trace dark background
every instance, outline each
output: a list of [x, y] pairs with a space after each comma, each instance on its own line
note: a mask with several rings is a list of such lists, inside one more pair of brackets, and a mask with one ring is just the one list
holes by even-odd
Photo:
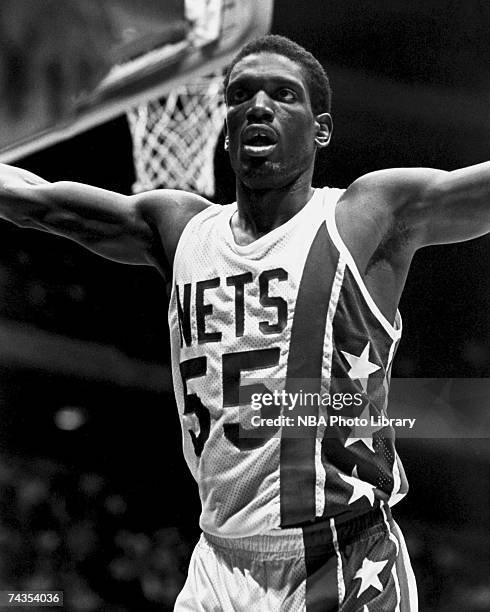
[[[169, 359], [166, 286], [154, 269], [119, 265], [102, 259], [65, 240], [0, 223], [0, 341], [0, 378], [2, 469], [4, 541], [14, 541], [1, 570], [4, 583], [32, 584], [32, 575], [77, 593], [70, 603], [72, 610], [141, 610], [163, 605], [179, 587], [188, 552], [197, 534], [198, 504], [197, 492], [181, 456], [181, 433], [168, 380]], [[315, 184], [345, 187], [362, 173], [393, 166], [426, 166], [450, 170], [487, 160], [490, 152], [488, 33], [490, 11], [488, 2], [418, 1], [312, 1], [276, 0], [272, 32], [287, 35], [312, 51], [330, 73], [333, 90], [334, 138], [316, 171]], [[406, 533], [421, 591], [421, 610], [484, 610], [490, 603], [485, 571], [488, 566], [488, 440], [399, 441], [412, 489], [395, 513]], [[464, 243], [423, 249], [414, 260], [400, 307], [405, 332], [393, 367], [393, 377], [489, 377], [489, 238]], [[50, 180], [75, 180], [129, 194], [134, 180], [129, 132], [124, 116], [16, 163]], [[234, 200], [234, 182], [220, 141], [216, 154], [217, 202]], [[56, 425], [56, 415], [69, 406], [82, 418], [81, 426], [69, 432]], [[105, 377], [91, 367], [96, 355], [115, 375]], [[66, 354], [60, 354], [59, 336], [74, 339]], [[133, 378], [125, 376], [125, 359], [140, 372]], [[151, 382], [142, 374], [149, 363], [154, 368]], [[100, 356], [94, 346], [114, 347]], [[19, 349], [31, 337], [31, 349]]]

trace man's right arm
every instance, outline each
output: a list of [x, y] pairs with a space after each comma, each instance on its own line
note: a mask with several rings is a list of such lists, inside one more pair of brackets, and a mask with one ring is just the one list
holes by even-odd
[[23, 169], [0, 164], [0, 217], [9, 221], [20, 227], [37, 229], [69, 238], [101, 256], [121, 263], [155, 265], [166, 273], [171, 266], [176, 246], [181, 233], [189, 219], [210, 204], [205, 199], [187, 192], [172, 190], [158, 190], [132, 196], [126, 196], [110, 191], [78, 183], [68, 182], [50, 183]]

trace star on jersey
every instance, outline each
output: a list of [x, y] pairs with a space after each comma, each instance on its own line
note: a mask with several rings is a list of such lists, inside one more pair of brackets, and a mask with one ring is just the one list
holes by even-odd
[[340, 351], [346, 359], [351, 367], [348, 373], [349, 377], [354, 380], [359, 380], [360, 383], [365, 393], [367, 392], [367, 387], [369, 375], [380, 369], [381, 367], [369, 361], [370, 343], [369, 341], [359, 356], [354, 355], [345, 351]]
[[361, 583], [357, 597], [358, 597], [371, 586], [379, 591], [383, 591], [383, 585], [379, 579], [379, 575], [388, 562], [388, 560], [376, 562], [370, 560], [366, 557], [363, 561], [362, 567], [357, 572], [354, 577], [354, 579], [361, 579]]
[[377, 431], [383, 429], [384, 425], [373, 425], [369, 424], [371, 422], [370, 417], [369, 406], [367, 406], [358, 418], [367, 421], [368, 425], [355, 425], [352, 428], [349, 436], [344, 443], [344, 447], [348, 447], [359, 441], [365, 444], [370, 451], [374, 453], [375, 451], [373, 445], [373, 434]]
[[374, 503], [374, 491], [376, 487], [362, 480], [360, 480], [357, 471], [357, 465], [355, 465], [352, 471], [352, 476], [347, 476], [343, 474], [339, 473], [340, 478], [353, 487], [353, 491], [348, 503], [348, 505], [365, 496], [373, 507]]

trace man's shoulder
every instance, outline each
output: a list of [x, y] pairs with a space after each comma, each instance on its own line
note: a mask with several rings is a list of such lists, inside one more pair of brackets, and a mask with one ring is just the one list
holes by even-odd
[[[215, 206], [208, 200], [194, 193], [179, 190], [159, 189], [135, 195], [135, 209], [142, 220], [152, 228], [154, 236], [159, 238], [157, 242], [164, 248], [165, 256], [171, 267], [177, 246], [183, 231], [191, 219], [201, 212]], [[154, 249], [159, 250], [158, 244]]]
[[344, 193], [342, 199], [354, 205], [359, 201], [371, 200], [374, 205], [376, 201], [383, 205], [397, 206], [411, 200], [417, 199], [426, 187], [446, 172], [445, 171], [422, 167], [403, 167], [378, 170], [363, 175], [350, 184]]
[[185, 191], [169, 189], [157, 189], [133, 196], [136, 198], [136, 205], [141, 215], [147, 218], [157, 224], [170, 222], [179, 224], [182, 222], [186, 222], [201, 211], [213, 206], [211, 202], [205, 198], [194, 193]]
[[427, 168], [392, 168], [368, 173], [355, 180], [346, 190], [339, 202], [336, 213], [336, 221], [344, 240], [353, 251], [357, 252], [358, 259], [364, 261], [363, 253], [369, 255], [368, 259], [374, 256], [380, 258], [381, 251], [385, 260], [388, 253], [391, 263], [400, 256], [404, 263], [417, 247], [417, 234], [421, 221], [421, 211], [427, 189], [443, 175], [444, 171]]

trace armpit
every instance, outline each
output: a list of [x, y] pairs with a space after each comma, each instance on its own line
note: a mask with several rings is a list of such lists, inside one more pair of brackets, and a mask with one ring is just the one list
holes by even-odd
[[406, 225], [402, 220], [397, 220], [392, 229], [388, 234], [380, 243], [370, 258], [366, 267], [365, 275], [376, 265], [382, 261], [392, 262], [402, 254], [406, 253], [411, 249], [412, 245], [413, 230]]

